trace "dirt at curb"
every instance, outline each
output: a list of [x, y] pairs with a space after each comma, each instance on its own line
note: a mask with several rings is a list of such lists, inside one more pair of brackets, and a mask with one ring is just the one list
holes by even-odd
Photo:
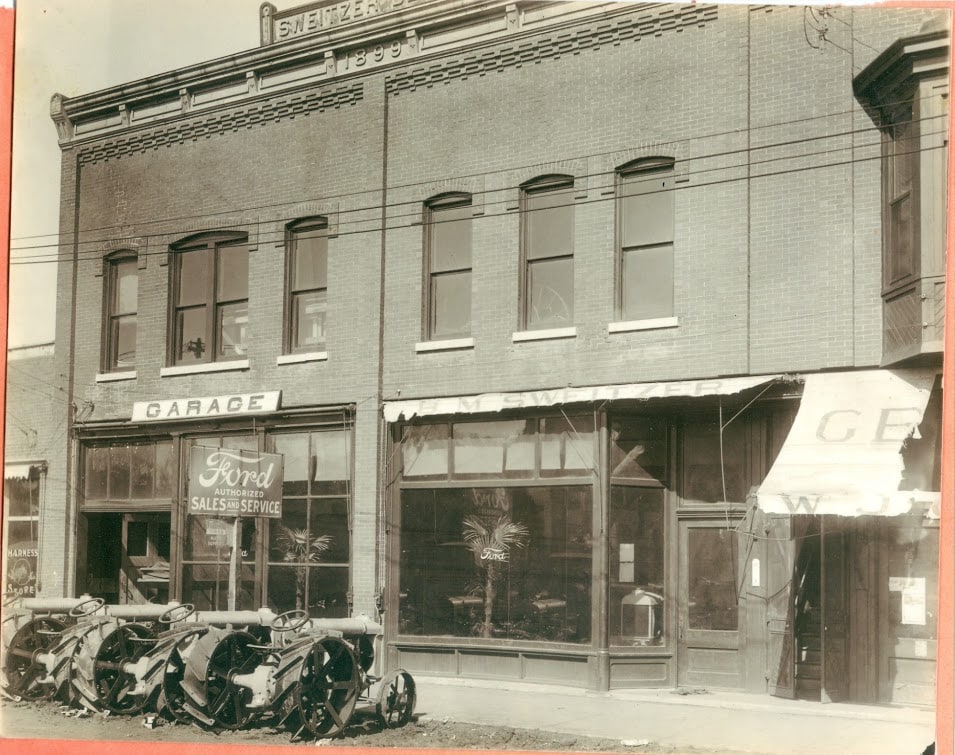
[[374, 717], [355, 717], [343, 736], [332, 739], [293, 742], [288, 732], [276, 727], [273, 722], [262, 721], [241, 730], [212, 732], [188, 724], [169, 722], [157, 717], [135, 716], [107, 716], [87, 714], [52, 703], [0, 701], [0, 734], [3, 738], [96, 740], [115, 741], [191, 742], [232, 746], [241, 745], [329, 746], [334, 748], [345, 747], [455, 750], [510, 750], [566, 752], [609, 752], [658, 755], [690, 752], [685, 749], [678, 750], [642, 740], [625, 741], [536, 730], [491, 726], [420, 716], [404, 727], [384, 730]]

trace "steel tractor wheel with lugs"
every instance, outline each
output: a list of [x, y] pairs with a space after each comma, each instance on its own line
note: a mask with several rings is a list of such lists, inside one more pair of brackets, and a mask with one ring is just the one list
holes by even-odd
[[341, 734], [353, 715], [361, 690], [362, 679], [358, 660], [350, 645], [338, 637], [327, 636], [319, 638], [306, 638], [301, 641], [303, 650], [295, 684], [291, 693], [282, 702], [282, 716], [285, 726], [292, 732], [293, 738], [321, 737], [330, 738]]
[[238, 730], [250, 720], [252, 713], [248, 707], [252, 697], [252, 691], [235, 683], [235, 678], [252, 672], [262, 659], [257, 649], [256, 639], [250, 632], [216, 628], [210, 628], [208, 632], [194, 642], [182, 673], [181, 687], [183, 694], [180, 703], [182, 708], [197, 722], [205, 726]]
[[142, 710], [146, 702], [144, 696], [135, 694], [137, 682], [136, 676], [132, 668], [155, 644], [155, 634], [148, 626], [136, 623], [121, 623], [113, 618], [98, 622], [83, 638], [75, 654], [73, 663], [72, 686], [75, 699], [86, 708], [96, 712], [108, 711], [113, 713], [134, 714]]
[[55, 644], [67, 625], [61, 620], [51, 617], [30, 618], [27, 614], [17, 614], [3, 621], [3, 638], [2, 689], [8, 695], [30, 700], [46, 699], [53, 694], [53, 686], [38, 683], [47, 675], [47, 669], [40, 656]]
[[397, 669], [386, 675], [381, 681], [376, 706], [376, 713], [382, 725], [387, 728], [397, 728], [409, 723], [412, 719], [416, 702], [416, 688], [412, 675], [403, 669]]

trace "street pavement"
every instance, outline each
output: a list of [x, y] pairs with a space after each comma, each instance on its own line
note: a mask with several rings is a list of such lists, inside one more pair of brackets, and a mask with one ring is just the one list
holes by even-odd
[[418, 701], [416, 710], [422, 718], [541, 730], [620, 740], [622, 752], [638, 753], [653, 745], [676, 749], [772, 755], [919, 755], [934, 738], [934, 712], [920, 709], [783, 700], [769, 696], [718, 690], [621, 690], [597, 692], [534, 684], [440, 678], [416, 674]]

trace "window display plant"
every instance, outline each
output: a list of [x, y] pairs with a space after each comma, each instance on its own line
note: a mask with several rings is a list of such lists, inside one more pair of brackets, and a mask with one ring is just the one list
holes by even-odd
[[525, 546], [529, 537], [529, 530], [524, 524], [512, 521], [509, 515], [503, 514], [494, 523], [489, 523], [475, 516], [468, 516], [463, 521], [463, 538], [474, 556], [476, 564], [482, 573], [483, 585], [477, 589], [483, 594], [484, 606], [484, 617], [479, 629], [481, 637], [488, 638], [492, 636], [492, 624], [493, 605], [497, 591], [497, 583], [505, 573], [511, 549]]
[[331, 547], [333, 539], [331, 535], [323, 535], [313, 536], [310, 529], [306, 528], [296, 529], [280, 524], [276, 542], [283, 552], [283, 561], [295, 564], [295, 588], [296, 592], [295, 605], [296, 610], [304, 610], [307, 604], [306, 589], [308, 564], [320, 563], [323, 554]]

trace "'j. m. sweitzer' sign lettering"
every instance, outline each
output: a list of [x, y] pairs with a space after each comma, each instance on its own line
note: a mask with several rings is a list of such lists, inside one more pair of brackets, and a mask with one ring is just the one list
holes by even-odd
[[266, 391], [249, 394], [228, 394], [219, 396], [157, 400], [133, 403], [132, 421], [137, 422], [190, 419], [200, 419], [255, 414], [275, 411], [279, 406], [280, 391]]
[[218, 516], [257, 516], [277, 518], [282, 514], [283, 457], [279, 455], [212, 447], [192, 446], [190, 457], [188, 494], [188, 513], [195, 515]]

